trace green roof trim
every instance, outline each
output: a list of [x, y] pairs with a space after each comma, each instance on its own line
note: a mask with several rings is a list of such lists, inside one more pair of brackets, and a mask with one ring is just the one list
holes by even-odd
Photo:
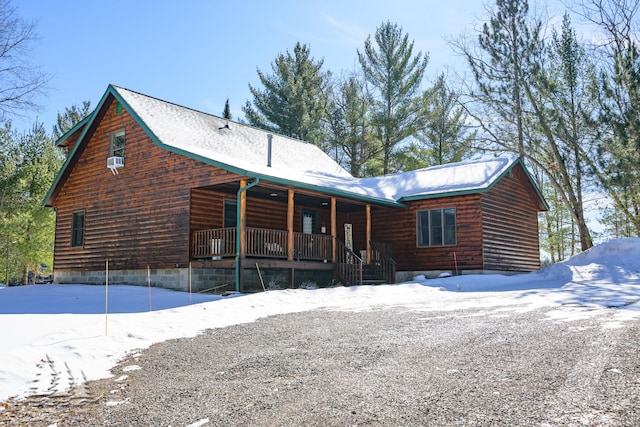
[[49, 206], [48, 201], [57, 187], [63, 175], [74, 156], [86, 134], [98, 113], [108, 94], [108, 90], [107, 90], [98, 104], [91, 114], [90, 114], [64, 134], [63, 136], [56, 141], [56, 146], [74, 132], [85, 126], [81, 134], [78, 138], [78, 143], [75, 144], [73, 149], [68, 155], [44, 198], [42, 202], [42, 206]]
[[66, 132], [59, 138], [55, 141], [55, 145], [58, 146], [65, 140], [79, 129], [86, 125], [90, 120], [93, 112], [92, 112]]

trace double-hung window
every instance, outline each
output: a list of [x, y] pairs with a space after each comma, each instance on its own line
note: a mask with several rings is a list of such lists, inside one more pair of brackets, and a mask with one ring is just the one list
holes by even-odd
[[72, 217], [71, 247], [84, 247], [85, 216], [85, 210], [73, 212]]
[[456, 212], [455, 208], [446, 208], [442, 209], [436, 209], [417, 211], [417, 244], [419, 247], [450, 246], [456, 245]]
[[112, 134], [111, 138], [110, 157], [120, 157], [124, 158], [125, 142], [125, 131], [121, 130]]

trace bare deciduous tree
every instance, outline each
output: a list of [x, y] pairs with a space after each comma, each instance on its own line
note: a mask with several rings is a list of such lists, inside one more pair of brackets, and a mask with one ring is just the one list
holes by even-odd
[[0, 0], [0, 119], [5, 119], [12, 116], [19, 116], [26, 111], [39, 108], [35, 98], [45, 90], [50, 77], [39, 68], [30, 63], [30, 57], [32, 45], [37, 39], [36, 24], [25, 20], [19, 16], [16, 8], [11, 4], [10, 0]]

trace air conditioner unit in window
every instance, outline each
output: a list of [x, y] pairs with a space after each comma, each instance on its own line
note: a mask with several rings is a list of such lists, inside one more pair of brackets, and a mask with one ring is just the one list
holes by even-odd
[[123, 167], [124, 165], [124, 158], [115, 156], [113, 157], [108, 157], [107, 160], [107, 167], [111, 170], [114, 175], [118, 174], [117, 169]]

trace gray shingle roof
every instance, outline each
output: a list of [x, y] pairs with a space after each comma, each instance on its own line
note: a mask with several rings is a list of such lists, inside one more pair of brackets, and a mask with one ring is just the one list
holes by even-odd
[[[271, 167], [267, 166], [269, 132], [247, 125], [231, 121], [119, 87], [110, 85], [100, 103], [105, 103], [108, 94], [112, 94], [127, 106], [129, 111], [161, 147], [211, 164], [239, 174], [287, 185], [291, 185], [368, 201], [392, 205], [409, 199], [439, 197], [451, 195], [485, 191], [490, 188], [516, 164], [522, 162], [519, 158], [511, 156], [455, 163], [373, 178], [354, 178], [328, 155], [313, 144], [272, 133]], [[47, 197], [48, 201], [62, 174], [62, 170]], [[532, 181], [541, 200], [545, 203], [539, 191]]]

